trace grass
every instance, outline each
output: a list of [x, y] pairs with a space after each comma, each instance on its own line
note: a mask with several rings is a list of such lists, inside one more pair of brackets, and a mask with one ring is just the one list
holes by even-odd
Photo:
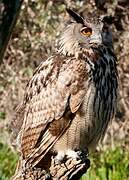
[[[90, 158], [91, 160], [91, 166], [87, 173], [82, 176], [81, 180], [129, 180], [129, 151], [125, 150], [126, 149], [118, 148], [118, 147], [114, 150], [109, 149], [104, 152], [99, 152], [94, 154], [94, 156]], [[18, 158], [18, 157], [7, 145], [0, 143], [0, 180], [9, 180], [9, 179], [13, 174], [15, 170], [16, 162]]]
[[115, 150], [108, 149], [107, 151], [103, 152], [96, 153], [91, 159], [91, 167], [89, 171], [80, 179], [83, 180], [129, 180], [129, 151], [125, 151], [124, 149], [120, 148], [117, 147]]
[[15, 170], [16, 162], [18, 158], [17, 154], [12, 151], [9, 147], [10, 146], [0, 143], [0, 180], [9, 180], [10, 176], [11, 177]]

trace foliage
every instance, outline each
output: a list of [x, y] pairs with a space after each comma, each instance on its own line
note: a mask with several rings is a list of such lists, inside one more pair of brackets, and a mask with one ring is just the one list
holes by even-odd
[[0, 112], [0, 119], [5, 119], [5, 112]]
[[125, 151], [125, 150], [119, 147], [114, 150], [108, 149], [107, 151], [103, 152], [99, 152], [99, 154], [94, 155], [92, 162], [91, 168], [90, 171], [81, 179], [84, 180], [86, 176], [87, 178], [85, 179], [94, 180], [125, 180], [129, 179], [129, 151]]
[[2, 143], [0, 143], [0, 180], [8, 180], [11, 175], [14, 174], [16, 163], [16, 162], [18, 158], [17, 154], [10, 149], [12, 148], [9, 148], [9, 146]]

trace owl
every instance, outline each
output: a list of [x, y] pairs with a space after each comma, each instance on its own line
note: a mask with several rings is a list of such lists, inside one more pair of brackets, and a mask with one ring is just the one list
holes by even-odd
[[77, 13], [70, 9], [66, 9], [71, 18], [70, 22], [66, 26], [60, 36], [58, 46], [58, 50], [50, 57], [41, 63], [34, 73], [33, 76], [27, 84], [23, 102], [20, 109], [18, 109], [18, 116], [17, 120], [22, 122], [20, 128], [18, 137], [20, 148], [20, 158], [26, 168], [30, 166], [34, 167], [43, 165], [44, 169], [50, 165], [51, 157], [54, 156], [57, 162], [61, 162], [64, 158], [69, 158], [78, 159], [81, 151], [86, 152], [87, 148], [90, 152], [95, 149], [98, 143], [103, 137], [110, 121], [114, 114], [117, 97], [117, 78], [116, 57], [113, 50], [111, 33], [104, 26], [102, 20], [90, 18], [83, 18]]

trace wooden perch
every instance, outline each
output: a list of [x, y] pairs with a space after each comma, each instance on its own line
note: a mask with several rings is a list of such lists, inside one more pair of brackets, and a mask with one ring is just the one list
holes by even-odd
[[33, 168], [25, 169], [24, 172], [22, 172], [18, 173], [15, 177], [14, 175], [11, 180], [36, 180], [34, 179], [43, 180], [77, 180], [85, 173], [90, 166], [90, 160], [83, 154], [82, 154], [79, 160], [72, 159], [70, 158], [68, 159], [64, 162], [60, 164], [55, 164], [54, 159], [55, 158], [52, 158], [50, 170], [49, 174], [45, 172], [46, 171], [41, 168], [37, 168], [35, 167]]
[[86, 158], [82, 157], [81, 159], [77, 161], [78, 160], [73, 159], [69, 159], [64, 163], [63, 163], [60, 165], [56, 165], [54, 164], [54, 160], [52, 160], [52, 164], [50, 168], [51, 179], [54, 180], [60, 179], [61, 180], [75, 180], [80, 178], [87, 170], [90, 166], [90, 160]]

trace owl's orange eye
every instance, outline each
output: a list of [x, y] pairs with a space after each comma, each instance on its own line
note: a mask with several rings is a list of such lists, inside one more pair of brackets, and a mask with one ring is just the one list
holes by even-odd
[[86, 36], [88, 36], [92, 35], [92, 29], [87, 27], [85, 27], [81, 29], [81, 33]]

